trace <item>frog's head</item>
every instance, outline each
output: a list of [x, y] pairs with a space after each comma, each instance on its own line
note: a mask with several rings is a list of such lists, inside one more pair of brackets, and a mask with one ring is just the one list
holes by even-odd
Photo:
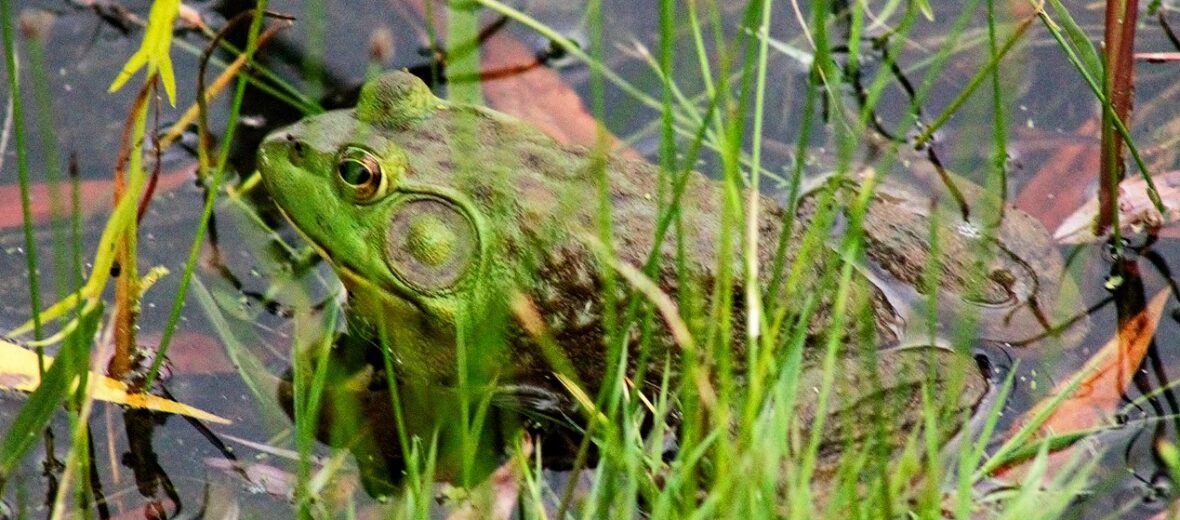
[[457, 182], [448, 161], [446, 129], [437, 113], [457, 110], [434, 96], [420, 80], [402, 71], [381, 76], [365, 85], [356, 109], [334, 111], [313, 116], [268, 135], [259, 150], [259, 171], [275, 202], [300, 233], [328, 260], [351, 293], [351, 312], [383, 332], [401, 364], [446, 378], [454, 371], [455, 315], [471, 302], [473, 282], [485, 271], [487, 243], [486, 204], [475, 204]]

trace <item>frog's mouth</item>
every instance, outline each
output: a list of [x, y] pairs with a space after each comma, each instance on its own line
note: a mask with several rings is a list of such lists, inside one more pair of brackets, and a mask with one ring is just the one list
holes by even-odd
[[409, 302], [421, 311], [426, 312], [413, 297], [404, 294], [395, 287], [385, 287], [369, 280], [356, 268], [344, 261], [338, 259], [333, 255], [332, 251], [302, 229], [285, 209], [280, 205], [276, 205], [281, 213], [288, 221], [296, 232], [322, 259], [332, 267], [346, 287], [364, 287], [372, 293], [382, 294], [387, 293], [402, 296], [402, 300]]
[[297, 222], [287, 211], [281, 204], [275, 204], [280, 213], [288, 222], [295, 231], [315, 252], [335, 269], [346, 269], [351, 271], [351, 268], [344, 266], [333, 260], [330, 251], [302, 229]]

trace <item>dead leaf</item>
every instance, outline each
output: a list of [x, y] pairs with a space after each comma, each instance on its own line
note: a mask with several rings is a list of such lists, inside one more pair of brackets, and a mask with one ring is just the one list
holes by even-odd
[[[1094, 430], [1108, 423], [1120, 405], [1122, 396], [1146, 354], [1170, 295], [1169, 291], [1163, 290], [1151, 299], [1144, 311], [1125, 323], [1120, 332], [1091, 357], [1079, 372], [1085, 374], [1085, 378], [1075, 389], [1072, 395], [1061, 402], [1053, 413], [1039, 428], [1038, 435], [1042, 437]], [[1033, 407], [1014, 423], [1012, 432], [1017, 431], [1058, 395], [1069, 388], [1073, 377], [1055, 388], [1050, 396]], [[1065, 448], [1049, 453], [1049, 468], [1059, 468], [1073, 460], [1080, 446], [1085, 446], [1086, 442], [1075, 442]], [[1022, 480], [1028, 468], [1028, 460], [1002, 467], [993, 473], [993, 477], [1017, 481]]]
[[[44, 183], [29, 185], [29, 193], [32, 220], [38, 224], [47, 222], [53, 214], [51, 200], [56, 201], [61, 211], [69, 211], [69, 203], [73, 186], [67, 182], [59, 182], [53, 188]], [[91, 215], [104, 211], [108, 211], [112, 208], [113, 180], [107, 179], [79, 180], [80, 206], [82, 215]], [[20, 204], [20, 187], [16, 185], [0, 185], [0, 229], [20, 228], [23, 224], [22, 210]], [[196, 164], [161, 174], [156, 188], [157, 196], [172, 190], [191, 180]]]
[[[1143, 311], [1124, 324], [1117, 335], [1109, 341], [1087, 361], [1081, 371], [1087, 375], [1071, 396], [1062, 402], [1041, 428], [1043, 434], [1060, 434], [1091, 429], [1106, 423], [1119, 407], [1122, 396], [1147, 352], [1170, 294], [1168, 290], [1162, 290], [1151, 300]], [[1033, 416], [1045, 405], [1047, 399], [1025, 413], [1023, 423]], [[1054, 395], [1064, 391], [1068, 384], [1064, 383], [1054, 390]]]
[[[168, 352], [168, 359], [174, 372], [193, 375], [236, 374], [237, 370], [232, 361], [228, 358], [222, 345], [218, 339], [196, 332], [179, 331], [173, 336], [172, 345], [183, 345], [185, 348], [171, 348]], [[158, 344], [159, 334], [145, 334], [141, 339], [143, 344], [152, 345]]]
[[[601, 123], [587, 111], [582, 100], [575, 90], [565, 83], [557, 72], [547, 67], [536, 65], [536, 53], [509, 32], [501, 30], [490, 35], [482, 42], [481, 67], [484, 73], [504, 73], [482, 83], [485, 97], [492, 107], [527, 121], [561, 143], [592, 147], [597, 144], [601, 132], [613, 152], [632, 159], [641, 158], [637, 152], [623, 145], [621, 140], [602, 128]], [[439, 2], [433, 12], [434, 30], [445, 36], [446, 22], [444, 4]], [[427, 0], [407, 0], [421, 18], [425, 18]]]
[[[1162, 215], [1147, 196], [1147, 185], [1142, 176], [1130, 177], [1120, 182], [1118, 197], [1118, 215], [1121, 231], [1125, 233], [1136, 233], [1145, 228], [1159, 228], [1173, 224], [1180, 218], [1180, 170], [1152, 176], [1166, 212]], [[1063, 244], [1075, 244], [1092, 242], [1105, 238], [1093, 235], [1093, 222], [1098, 212], [1098, 201], [1095, 195], [1064, 220], [1054, 233], [1054, 239]]]
[[1079, 181], [1079, 177], [1092, 176], [1089, 172], [1098, 172], [1100, 157], [1098, 139], [1086, 139], [1099, 135], [1097, 119], [1092, 117], [1071, 135], [1078, 140], [1074, 143], [1060, 143], [1051, 156], [1041, 164], [1043, 165], [1025, 185], [1012, 205], [1040, 220], [1047, 229], [1054, 229], [1066, 218], [1069, 211], [1080, 206], [1086, 198], [1087, 181]]
[[[525, 119], [561, 143], [594, 147], [601, 134], [612, 151], [630, 159], [641, 158], [638, 153], [622, 144], [621, 140], [603, 128], [599, 121], [588, 112], [580, 96], [554, 71], [546, 67], [535, 67], [505, 75], [483, 83], [484, 94], [489, 103], [497, 109]], [[482, 66], [485, 71], [506, 70], [524, 66], [535, 59], [535, 53], [505, 30], [494, 34], [483, 42]]]
[[[190, 406], [149, 394], [129, 393], [125, 383], [91, 371], [88, 380], [88, 392], [96, 399], [117, 404], [155, 411], [188, 416], [201, 420], [221, 424], [230, 424], [231, 421]], [[40, 383], [37, 354], [17, 344], [0, 339], [0, 388], [29, 392], [36, 390]], [[46, 369], [52, 364], [53, 358], [49, 356], [44, 357]]]

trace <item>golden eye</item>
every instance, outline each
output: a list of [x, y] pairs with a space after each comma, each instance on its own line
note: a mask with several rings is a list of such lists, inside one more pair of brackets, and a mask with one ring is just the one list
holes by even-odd
[[336, 168], [337, 176], [343, 188], [355, 200], [362, 203], [374, 201], [384, 195], [388, 184], [379, 162], [373, 154], [361, 148], [353, 147], [347, 147], [340, 153]]

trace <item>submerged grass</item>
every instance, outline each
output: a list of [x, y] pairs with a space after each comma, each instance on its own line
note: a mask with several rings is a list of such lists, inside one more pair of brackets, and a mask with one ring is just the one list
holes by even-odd
[[38, 340], [42, 338], [41, 302], [38, 255], [33, 236], [33, 220], [31, 216], [29, 189], [30, 177], [28, 159], [28, 149], [25, 136], [24, 113], [16, 48], [16, 42], [13, 32], [13, 23], [15, 19], [12, 13], [10, 0], [3, 0], [0, 4], [0, 27], [3, 35], [11, 110], [16, 150], [18, 180], [20, 187], [20, 202], [23, 221], [23, 226], [30, 304], [34, 336]]
[[[21, 460], [40, 437], [48, 449], [53, 445], [52, 436], [43, 433], [60, 405], [70, 399], [72, 381], [80, 377], [84, 385], [88, 358], [85, 332], [93, 333], [94, 327], [88, 326], [69, 336], [56, 364], [48, 369], [40, 356], [38, 361], [43, 383], [12, 420], [0, 444], [0, 494], [5, 489]], [[10, 0], [3, 0], [0, 4], [0, 24], [3, 36], [7, 76], [9, 80], [9, 105], [15, 139], [18, 177], [26, 259], [30, 309], [32, 314], [32, 330], [35, 341], [43, 337], [38, 255], [34, 235], [29, 192], [31, 181], [24, 124], [24, 112], [15, 37]], [[70, 402], [76, 406], [84, 399], [80, 392], [74, 392]], [[35, 65], [40, 65], [40, 53], [34, 50]], [[69, 468], [74, 469], [87, 467], [84, 461]], [[43, 354], [43, 349], [37, 347], [38, 354]], [[95, 320], [90, 320], [89, 325], [95, 325]], [[51, 179], [57, 172], [50, 172]]]
[[[589, 478], [587, 486], [555, 485], [531, 439], [515, 437], [506, 463], [520, 484], [518, 511], [525, 518], [740, 518], [769, 517], [816, 518], [974, 517], [985, 506], [1002, 518], [1056, 517], [1084, 487], [1091, 463], [1049, 471], [1048, 451], [1066, 441], [1034, 436], [1063, 393], [1001, 444], [997, 442], [1000, 417], [1017, 370], [996, 388], [980, 423], [968, 428], [969, 413], [948, 409], [935, 388], [962, 386], [962, 374], [931, 373], [917, 387], [919, 406], [910, 432], [898, 433], [872, 410], [853, 409], [851, 419], [823, 412], [842, 400], [840, 370], [864, 370], [863, 392], [888, 393], [875, 372], [883, 366], [875, 349], [856, 350], [860, 323], [872, 323], [871, 308], [858, 293], [856, 277], [865, 257], [863, 223], [878, 176], [868, 176], [855, 198], [841, 201], [830, 189], [817, 196], [816, 211], [804, 222], [797, 215], [812, 132], [827, 127], [836, 149], [833, 184], [856, 176], [856, 157], [876, 123], [876, 108], [892, 81], [910, 29], [930, 8], [923, 2], [892, 2], [874, 14], [862, 2], [813, 1], [808, 29], [812, 63], [793, 165], [785, 175], [764, 169], [761, 144], [774, 45], [768, 34], [777, 8], [772, 0], [750, 1], [744, 12], [741, 32], [728, 35], [719, 3], [660, 1], [660, 50], [652, 62], [661, 84], [658, 98], [643, 92], [603, 65], [602, 30], [606, 23], [600, 2], [590, 2], [590, 43], [584, 50], [521, 12], [495, 0], [475, 2], [546, 36], [591, 67], [590, 105], [601, 120], [607, 111], [604, 93], [606, 81], [660, 112], [657, 245], [666, 239], [684, 247], [680, 195], [704, 147], [715, 151], [724, 193], [714, 286], [682, 289], [674, 301], [652, 290], [660, 259], [654, 250], [644, 266], [628, 266], [615, 259], [605, 135], [600, 141], [593, 166], [599, 179], [596, 250], [606, 266], [603, 283], [606, 294], [631, 293], [621, 305], [606, 297], [606, 346], [617, 361], [599, 394], [582, 398], [589, 418], [574, 467], [590, 467], [591, 451], [598, 453], [596, 469], [569, 479]], [[949, 107], [926, 126], [919, 118], [920, 109], [967, 25], [974, 3], [953, 23], [943, 47], [929, 65], [898, 132], [923, 123], [917, 142], [924, 145], [978, 87], [990, 80], [995, 127], [992, 185], [1003, 194], [1007, 140], [998, 66], [1035, 19], [1030, 15], [1003, 39], [992, 0], [988, 1], [987, 61]], [[294, 360], [294, 441], [300, 457], [293, 489], [300, 518], [341, 515], [322, 494], [333, 468], [316, 469], [311, 463], [321, 408], [347, 405], [328, 401], [328, 355], [334, 335], [298, 346]], [[477, 485], [488, 466], [482, 436], [487, 435], [492, 395], [476, 376], [498, 338], [482, 337], [460, 312], [458, 387], [458, 481]], [[421, 519], [431, 515], [436, 475], [449, 469], [441, 434], [411, 437], [398, 378], [388, 349], [382, 359], [400, 446], [406, 465], [396, 513]], [[69, 370], [84, 370], [99, 312], [90, 312], [68, 340], [43, 387], [49, 398], [32, 397], [14, 424], [0, 451], [0, 486], [31, 445], [11, 431], [41, 432], [68, 390]], [[211, 180], [202, 214], [160, 348], [171, 340], [221, 183], [247, 77], [239, 79], [225, 141], [214, 161], [201, 148], [202, 170]], [[636, 393], [627, 344], [632, 335], [642, 338], [639, 367], [672, 363], [653, 354], [655, 327], [675, 326], [683, 332], [677, 380], [667, 371], [658, 392]], [[768, 177], [783, 190], [787, 209], [779, 244], [758, 244], [760, 197]], [[892, 13], [900, 20], [882, 45], [884, 60], [849, 104], [849, 89], [869, 67], [867, 18]], [[1002, 465], [1031, 456], [1025, 482], [1016, 491], [982, 495], [976, 487]], [[691, 41], [700, 70], [690, 72], [704, 87], [700, 97], [686, 96], [677, 84], [676, 53], [684, 39]], [[226, 343], [239, 344], [209, 290], [196, 279], [195, 296]], [[477, 41], [479, 28], [475, 11], [450, 12], [449, 36], [456, 42]], [[445, 69], [452, 78], [478, 78], [478, 53], [455, 53]], [[844, 427], [864, 421], [867, 433], [833, 447], [829, 422]], [[343, 309], [330, 300], [323, 318], [298, 325], [333, 330]], [[449, 94], [467, 102], [479, 103], [480, 85], [453, 81]], [[822, 334], [809, 330], [811, 318], [829, 298], [833, 320]], [[875, 171], [888, 171], [903, 144], [894, 142], [876, 159]], [[1060, 32], [1052, 32], [1094, 89], [1097, 83]], [[923, 282], [937, 291], [941, 266], [931, 263]], [[260, 16], [252, 23], [246, 54], [252, 54], [262, 25]], [[951, 338], [961, 350], [976, 331], [969, 326]], [[759, 249], [775, 250], [772, 265], [758, 264]], [[833, 265], [811, 284], [811, 265]], [[930, 307], [929, 341], [934, 342], [937, 308]], [[72, 442], [84, 446], [85, 421], [80, 421]], [[313, 104], [293, 93], [285, 96], [311, 111]], [[35, 258], [29, 245], [30, 278], [35, 289]], [[14, 52], [5, 26], [11, 79]], [[683, 249], [674, 266], [686, 279]], [[471, 494], [487, 508], [497, 497]], [[764, 269], [772, 273], [769, 287], [759, 286]], [[85, 468], [85, 449], [70, 457]], [[744, 331], [744, 346], [734, 343], [734, 330]], [[318, 56], [304, 62], [318, 74]], [[264, 399], [260, 384], [251, 384], [257, 399]], [[41, 307], [33, 290], [34, 317]], [[744, 257], [739, 269], [727, 259]], [[8, 24], [8, 0], [0, 0]], [[28, 166], [20, 159], [23, 185]], [[17, 147], [23, 147], [18, 120]], [[944, 433], [962, 429], [953, 440]], [[830, 124], [818, 120], [822, 108]], [[59, 499], [58, 514], [69, 508]], [[831, 50], [844, 44], [842, 57]]]

